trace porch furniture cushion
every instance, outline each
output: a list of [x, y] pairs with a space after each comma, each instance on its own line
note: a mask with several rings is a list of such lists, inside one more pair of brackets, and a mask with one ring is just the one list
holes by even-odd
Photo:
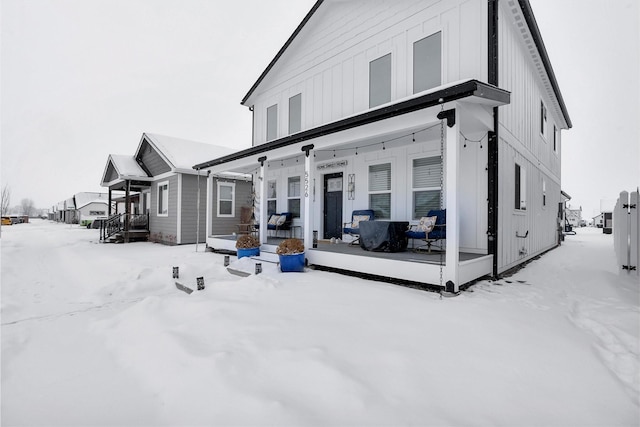
[[278, 220], [281, 218], [281, 215], [277, 214], [272, 214], [274, 215], [271, 215], [268, 221], [268, 225], [273, 225], [273, 226], [277, 225]]
[[362, 222], [370, 221], [374, 221], [374, 211], [370, 209], [363, 210], [354, 210], [352, 213], [351, 222], [343, 223], [343, 233], [347, 234], [355, 238], [349, 245], [355, 245], [359, 243], [359, 236], [360, 232], [359, 228]]
[[417, 227], [417, 231], [421, 231], [426, 232], [428, 233], [432, 231], [435, 225], [437, 220], [437, 216], [429, 216], [425, 217], [421, 217], [421, 218]]
[[285, 223], [287, 218], [286, 215], [281, 215], [276, 222], [277, 227], [278, 226], [282, 226]]
[[405, 231], [409, 225], [409, 221], [366, 221], [360, 224], [360, 247], [365, 250], [369, 251], [384, 252], [401, 252], [406, 250], [408, 241]]

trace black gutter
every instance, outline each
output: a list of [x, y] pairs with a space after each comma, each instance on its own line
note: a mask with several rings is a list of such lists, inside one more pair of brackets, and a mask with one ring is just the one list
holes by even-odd
[[[499, 111], [498, 107], [493, 107], [493, 131], [488, 134], [488, 147], [487, 170], [488, 178], [487, 199], [488, 203], [487, 234], [488, 253], [493, 255], [492, 272], [493, 277], [498, 277], [498, 236], [499, 178], [499, 143]], [[491, 85], [498, 86], [499, 78], [498, 21], [499, 7], [498, 0], [488, 0], [488, 80]]]
[[318, 0], [304, 18], [288, 39], [256, 81], [245, 96], [243, 98], [240, 105], [244, 105], [247, 100], [273, 67], [299, 33], [319, 7], [323, 2], [325, 0]]
[[448, 102], [474, 96], [506, 104], [510, 103], [510, 93], [506, 91], [475, 80], [471, 80], [444, 89], [351, 117], [276, 140], [249, 148], [226, 156], [193, 166], [194, 169], [201, 169], [226, 163], [253, 155], [259, 154], [316, 138], [394, 117]]
[[561, 93], [549, 58], [538, 26], [533, 13], [529, 0], [518, 0], [521, 9], [523, 13], [524, 17], [540, 56], [561, 109], [568, 128], [573, 126]]

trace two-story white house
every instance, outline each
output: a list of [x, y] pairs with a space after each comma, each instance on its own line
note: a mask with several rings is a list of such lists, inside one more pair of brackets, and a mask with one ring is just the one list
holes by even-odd
[[[485, 275], [498, 275], [557, 245], [561, 174], [561, 130], [572, 126], [528, 0], [318, 0], [241, 101], [253, 113], [253, 145], [247, 149], [193, 166], [211, 171], [210, 177], [223, 172], [252, 173], [259, 207], [258, 222], [266, 224], [269, 212], [293, 212], [295, 233], [304, 239], [308, 264], [371, 275], [458, 289], [462, 285]], [[446, 239], [443, 252], [394, 254], [370, 252], [355, 246], [314, 243], [314, 231], [319, 240], [342, 236], [342, 224], [351, 220], [353, 210], [374, 209], [376, 220], [417, 222], [428, 210], [446, 208]], [[207, 245], [223, 249], [230, 241], [211, 232], [212, 214], [207, 215]], [[266, 227], [259, 227], [263, 250], [270, 250]], [[208, 206], [210, 214], [217, 204], [210, 180]]]

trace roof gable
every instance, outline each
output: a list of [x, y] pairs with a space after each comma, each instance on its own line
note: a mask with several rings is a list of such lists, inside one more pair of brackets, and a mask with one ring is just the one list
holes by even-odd
[[148, 179], [148, 176], [132, 156], [110, 154], [102, 176], [101, 185], [104, 186], [108, 186], [120, 180], [136, 178], [134, 179]]

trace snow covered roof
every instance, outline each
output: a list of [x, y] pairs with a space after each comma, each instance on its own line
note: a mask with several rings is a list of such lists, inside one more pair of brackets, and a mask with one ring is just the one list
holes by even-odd
[[[135, 157], [128, 155], [122, 155], [110, 154], [104, 170], [101, 182], [101, 186], [108, 186], [116, 182], [124, 179], [151, 180], [147, 174], [136, 161]], [[110, 165], [114, 168], [117, 175], [115, 179], [109, 174], [110, 170]]]
[[108, 193], [88, 192], [83, 192], [75, 194], [75, 199], [76, 209], [80, 209], [92, 203], [97, 203], [108, 204]]
[[195, 173], [192, 166], [204, 161], [225, 156], [237, 150], [231, 148], [218, 146], [211, 144], [199, 142], [161, 135], [148, 133], [143, 133], [141, 141], [135, 156], [137, 156], [144, 140], [146, 139], [176, 172]]

